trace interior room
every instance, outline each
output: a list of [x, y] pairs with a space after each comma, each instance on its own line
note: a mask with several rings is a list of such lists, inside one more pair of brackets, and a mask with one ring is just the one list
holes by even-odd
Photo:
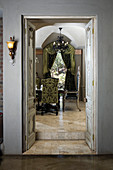
[[[83, 21], [78, 20], [76, 23], [70, 20], [69, 22], [63, 21], [58, 22], [60, 23], [54, 21], [50, 22], [46, 21], [41, 23], [41, 21], [29, 19], [30, 26], [35, 26], [35, 56], [36, 54], [35, 63], [35, 87], [36, 99], [35, 103], [36, 107], [35, 126], [36, 138], [35, 144], [26, 152], [23, 154], [40, 154], [38, 155], [47, 154], [51, 155], [60, 154], [90, 154], [94, 153], [86, 143], [86, 92], [86, 75], [85, 52], [86, 26], [90, 19], [82, 20]], [[29, 73], [30, 75], [33, 66], [30, 63], [30, 69]], [[54, 84], [57, 79], [57, 85]], [[56, 103], [51, 100], [57, 100]], [[31, 28], [28, 29], [32, 32]], [[33, 87], [30, 85], [30, 89]], [[58, 97], [55, 99], [55, 95]], [[30, 37], [32, 37], [29, 32]]]

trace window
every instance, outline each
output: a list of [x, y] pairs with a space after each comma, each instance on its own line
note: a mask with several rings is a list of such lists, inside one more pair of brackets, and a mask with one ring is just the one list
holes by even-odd
[[58, 52], [52, 67], [51, 70], [51, 77], [55, 78], [59, 78], [59, 82], [58, 87], [60, 88], [64, 88], [65, 86], [65, 82], [66, 72], [67, 70], [64, 62], [62, 58], [62, 56], [60, 52]]

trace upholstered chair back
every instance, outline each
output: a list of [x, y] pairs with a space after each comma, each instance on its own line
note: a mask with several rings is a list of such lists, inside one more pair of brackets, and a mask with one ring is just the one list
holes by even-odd
[[49, 78], [45, 79], [42, 79], [41, 82], [42, 86], [43, 84], [42, 91], [42, 98], [41, 102], [44, 103], [58, 103], [58, 79], [54, 78]]

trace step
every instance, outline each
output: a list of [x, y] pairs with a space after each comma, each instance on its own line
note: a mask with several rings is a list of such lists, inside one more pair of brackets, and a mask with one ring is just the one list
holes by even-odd
[[36, 140], [45, 140], [43, 139], [48, 140], [50, 139], [55, 140], [81, 140], [85, 139], [85, 132], [80, 131], [76, 132], [67, 132], [63, 131], [55, 132], [48, 132], [44, 131], [44, 132], [37, 131], [36, 134]]

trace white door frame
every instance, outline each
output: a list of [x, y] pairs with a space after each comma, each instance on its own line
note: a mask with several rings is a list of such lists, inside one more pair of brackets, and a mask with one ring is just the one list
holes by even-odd
[[97, 23], [97, 16], [26, 16], [26, 15], [22, 17], [25, 19], [39, 19], [46, 20], [48, 19], [53, 20], [57, 19], [58, 21], [62, 19], [62, 22], [64, 19], [66, 24], [66, 19], [68, 23], [69, 20], [73, 20], [75, 23], [80, 22], [82, 23], [89, 19], [89, 20], [94, 19], [94, 144], [95, 152], [98, 153], [98, 40]]

